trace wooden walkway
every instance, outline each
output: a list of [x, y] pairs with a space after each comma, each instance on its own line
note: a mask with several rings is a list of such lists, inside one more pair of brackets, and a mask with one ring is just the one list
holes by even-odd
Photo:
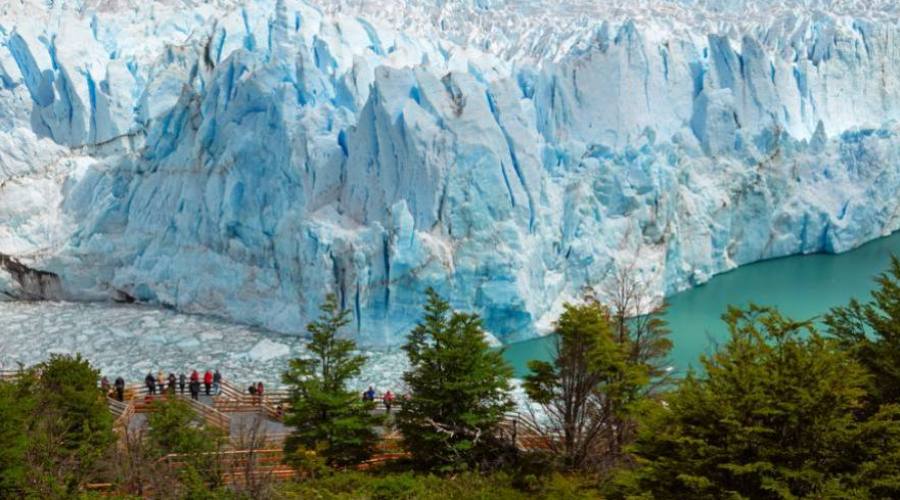
[[[122, 402], [107, 396], [107, 407], [115, 418], [114, 429], [121, 435], [145, 427], [147, 423], [146, 415], [154, 410], [153, 401], [173, 396], [187, 403], [206, 424], [224, 431], [229, 437], [230, 449], [217, 453], [224, 484], [243, 485], [255, 480], [289, 480], [297, 477], [297, 471], [284, 463], [283, 444], [292, 429], [284, 425], [283, 418], [288, 402], [288, 392], [270, 392], [261, 396], [245, 393], [224, 379], [220, 384], [218, 394], [207, 396], [202, 393], [196, 401], [187, 394], [170, 392], [149, 396], [147, 387], [141, 384], [127, 385]], [[500, 434], [522, 450], [547, 449], [551, 446], [548, 437], [529, 432], [520, 424], [521, 420], [518, 414], [510, 413], [501, 426]], [[378, 448], [378, 453], [371, 459], [359, 465], [359, 469], [368, 469], [388, 461], [408, 457], [409, 453], [403, 449], [400, 435], [395, 432], [384, 432]], [[176, 468], [184, 466], [188, 457], [174, 454], [163, 457], [160, 461]], [[11, 381], [19, 377], [19, 371], [0, 371], [0, 380]], [[386, 410], [380, 394], [376, 399], [375, 412], [384, 414]], [[246, 449], [248, 434], [252, 434], [252, 447], [257, 449]], [[403, 402], [399, 399], [393, 405], [397, 410]], [[93, 485], [101, 490], [112, 485]]]

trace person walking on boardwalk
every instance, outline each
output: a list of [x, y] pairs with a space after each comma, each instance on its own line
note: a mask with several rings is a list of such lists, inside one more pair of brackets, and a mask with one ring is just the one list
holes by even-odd
[[257, 384], [256, 389], [256, 393], [258, 398], [258, 404], [262, 404], [264, 393], [264, 386], [263, 384], [260, 380]]
[[157, 374], [156, 380], [158, 392], [161, 396], [165, 392], [166, 388], [166, 380], [163, 372], [160, 370]]
[[218, 369], [216, 369], [213, 375], [213, 392], [215, 395], [219, 395], [221, 390], [222, 377]]
[[120, 402], [123, 402], [124, 398], [125, 382], [122, 377], [118, 377], [114, 383], [116, 395], [116, 399]]
[[205, 388], [205, 393], [208, 397], [210, 394], [211, 388], [213, 380], [213, 376], [211, 372], [207, 370], [204, 375], [203, 381]]
[[156, 380], [153, 375], [152, 372], [148, 372], [147, 376], [145, 378], [145, 384], [148, 390], [148, 395], [152, 395], [156, 394]]
[[185, 393], [185, 389], [187, 378], [183, 372], [179, 375], [178, 381], [179, 389], [180, 394], [182, 395]]
[[104, 396], [109, 396], [110, 394], [110, 383], [107, 377], [103, 376], [101, 379], [100, 384], [101, 391], [103, 392]]
[[363, 401], [366, 402], [374, 402], [375, 398], [375, 394], [376, 394], [374, 389], [373, 386], [369, 386], [368, 390], [364, 392], [363, 397]]
[[170, 373], [168, 377], [168, 392], [169, 394], [174, 396], [176, 393], [176, 377], [174, 373]]
[[192, 379], [189, 384], [189, 389], [191, 396], [192, 400], [199, 400], [200, 384], [199, 380]]
[[389, 390], [383, 395], [383, 403], [385, 407], [387, 414], [390, 414], [392, 406], [394, 399], [394, 394]]

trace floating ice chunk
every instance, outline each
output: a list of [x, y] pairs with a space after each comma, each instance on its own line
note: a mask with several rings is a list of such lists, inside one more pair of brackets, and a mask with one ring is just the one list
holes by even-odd
[[286, 356], [290, 353], [290, 349], [287, 345], [275, 342], [268, 339], [263, 339], [256, 344], [247, 354], [249, 358], [255, 361], [267, 361], [281, 357]]
[[177, 347], [184, 349], [188, 349], [197, 347], [201, 345], [201, 341], [194, 337], [188, 337], [177, 342]]

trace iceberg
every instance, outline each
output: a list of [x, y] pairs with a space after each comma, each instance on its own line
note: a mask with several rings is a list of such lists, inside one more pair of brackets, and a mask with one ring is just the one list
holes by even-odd
[[761, 259], [811, 252], [842, 252], [900, 228], [900, 11], [889, 0], [737, 0], [607, 1], [418, 0], [340, 1], [18, 0], [0, 5], [0, 298], [138, 302], [215, 316], [280, 332], [301, 333], [329, 292], [354, 314], [349, 332], [365, 346], [396, 345], [419, 318], [425, 288], [433, 287], [459, 309], [480, 313], [491, 337], [505, 343], [539, 335], [565, 301], [604, 289], [621, 269], [632, 269], [658, 297], [707, 281], [712, 275]]

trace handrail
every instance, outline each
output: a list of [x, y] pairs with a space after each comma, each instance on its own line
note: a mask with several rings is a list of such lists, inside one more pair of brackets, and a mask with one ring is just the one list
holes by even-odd
[[184, 395], [180, 395], [180, 398], [185, 401], [211, 425], [226, 431], [230, 431], [230, 422], [231, 420], [229, 416], [214, 408], [197, 401]]

